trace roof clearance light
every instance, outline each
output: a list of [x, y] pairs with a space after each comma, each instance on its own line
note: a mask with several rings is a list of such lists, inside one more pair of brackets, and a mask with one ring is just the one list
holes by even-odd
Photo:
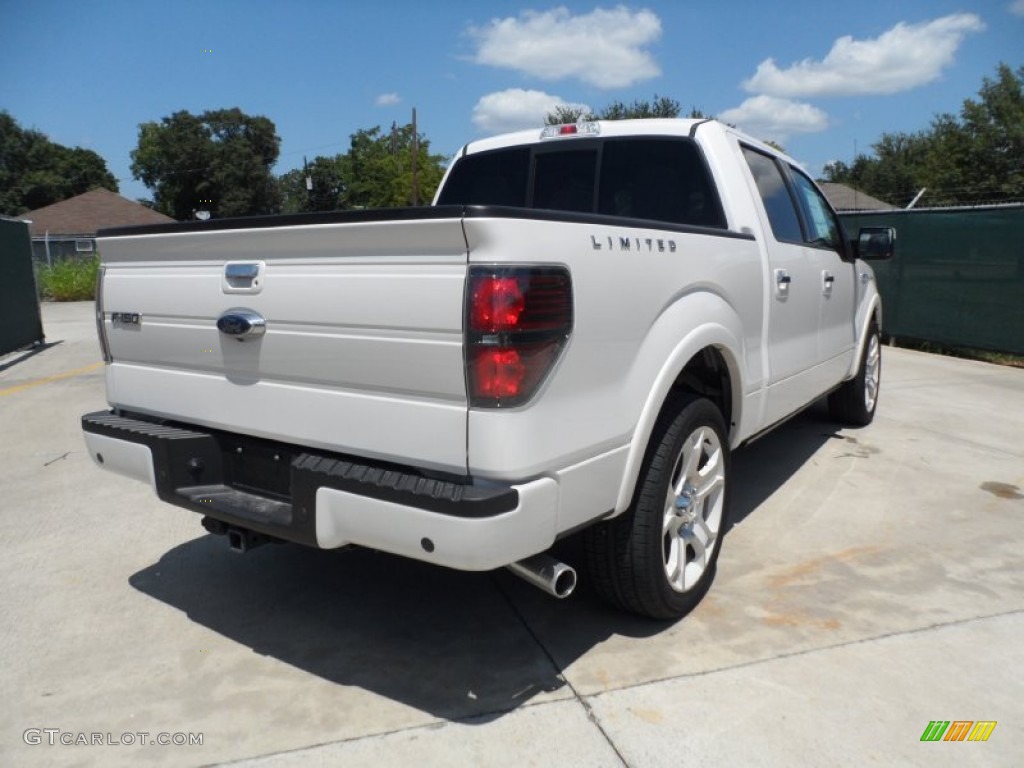
[[540, 135], [540, 139], [554, 138], [570, 136], [595, 136], [600, 134], [600, 125], [596, 122], [579, 122], [574, 124], [551, 125], [545, 126]]

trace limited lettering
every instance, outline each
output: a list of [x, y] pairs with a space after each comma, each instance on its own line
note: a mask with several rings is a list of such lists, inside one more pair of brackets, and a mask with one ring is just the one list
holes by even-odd
[[650, 237], [606, 236], [603, 240], [592, 234], [590, 240], [592, 250], [601, 250], [633, 252], [644, 253], [664, 252], [674, 253], [678, 250], [676, 240]]

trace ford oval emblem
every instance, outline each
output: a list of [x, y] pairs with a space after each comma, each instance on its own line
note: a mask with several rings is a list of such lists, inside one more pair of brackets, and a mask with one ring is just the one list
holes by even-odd
[[216, 324], [220, 332], [234, 337], [240, 341], [261, 336], [266, 332], [266, 319], [258, 313], [247, 309], [238, 308], [229, 310], [220, 316]]

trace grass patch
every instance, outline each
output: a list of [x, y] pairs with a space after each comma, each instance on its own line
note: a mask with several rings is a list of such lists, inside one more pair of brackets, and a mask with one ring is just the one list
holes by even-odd
[[897, 338], [894, 345], [897, 347], [911, 349], [924, 352], [980, 361], [1013, 367], [1024, 368], [1024, 356], [1001, 352], [955, 346], [927, 341]]
[[74, 301], [93, 300], [95, 296], [95, 287], [100, 261], [98, 254], [88, 259], [71, 259], [60, 261], [53, 265], [40, 267], [37, 276], [40, 291], [44, 299], [55, 301]]

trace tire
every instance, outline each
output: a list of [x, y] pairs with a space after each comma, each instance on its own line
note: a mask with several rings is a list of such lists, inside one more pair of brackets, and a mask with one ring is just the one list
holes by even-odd
[[878, 327], [874, 319], [869, 326], [868, 334], [856, 376], [843, 384], [828, 396], [829, 411], [833, 419], [841, 423], [853, 426], [866, 426], [872, 422], [877, 406], [881, 374], [881, 341]]
[[666, 404], [652, 434], [630, 509], [615, 519], [590, 527], [583, 533], [588, 572], [599, 595], [614, 606], [653, 619], [679, 619], [697, 606], [713, 581], [722, 536], [726, 530], [730, 454], [723, 416], [711, 401], [690, 395], [678, 397]]

